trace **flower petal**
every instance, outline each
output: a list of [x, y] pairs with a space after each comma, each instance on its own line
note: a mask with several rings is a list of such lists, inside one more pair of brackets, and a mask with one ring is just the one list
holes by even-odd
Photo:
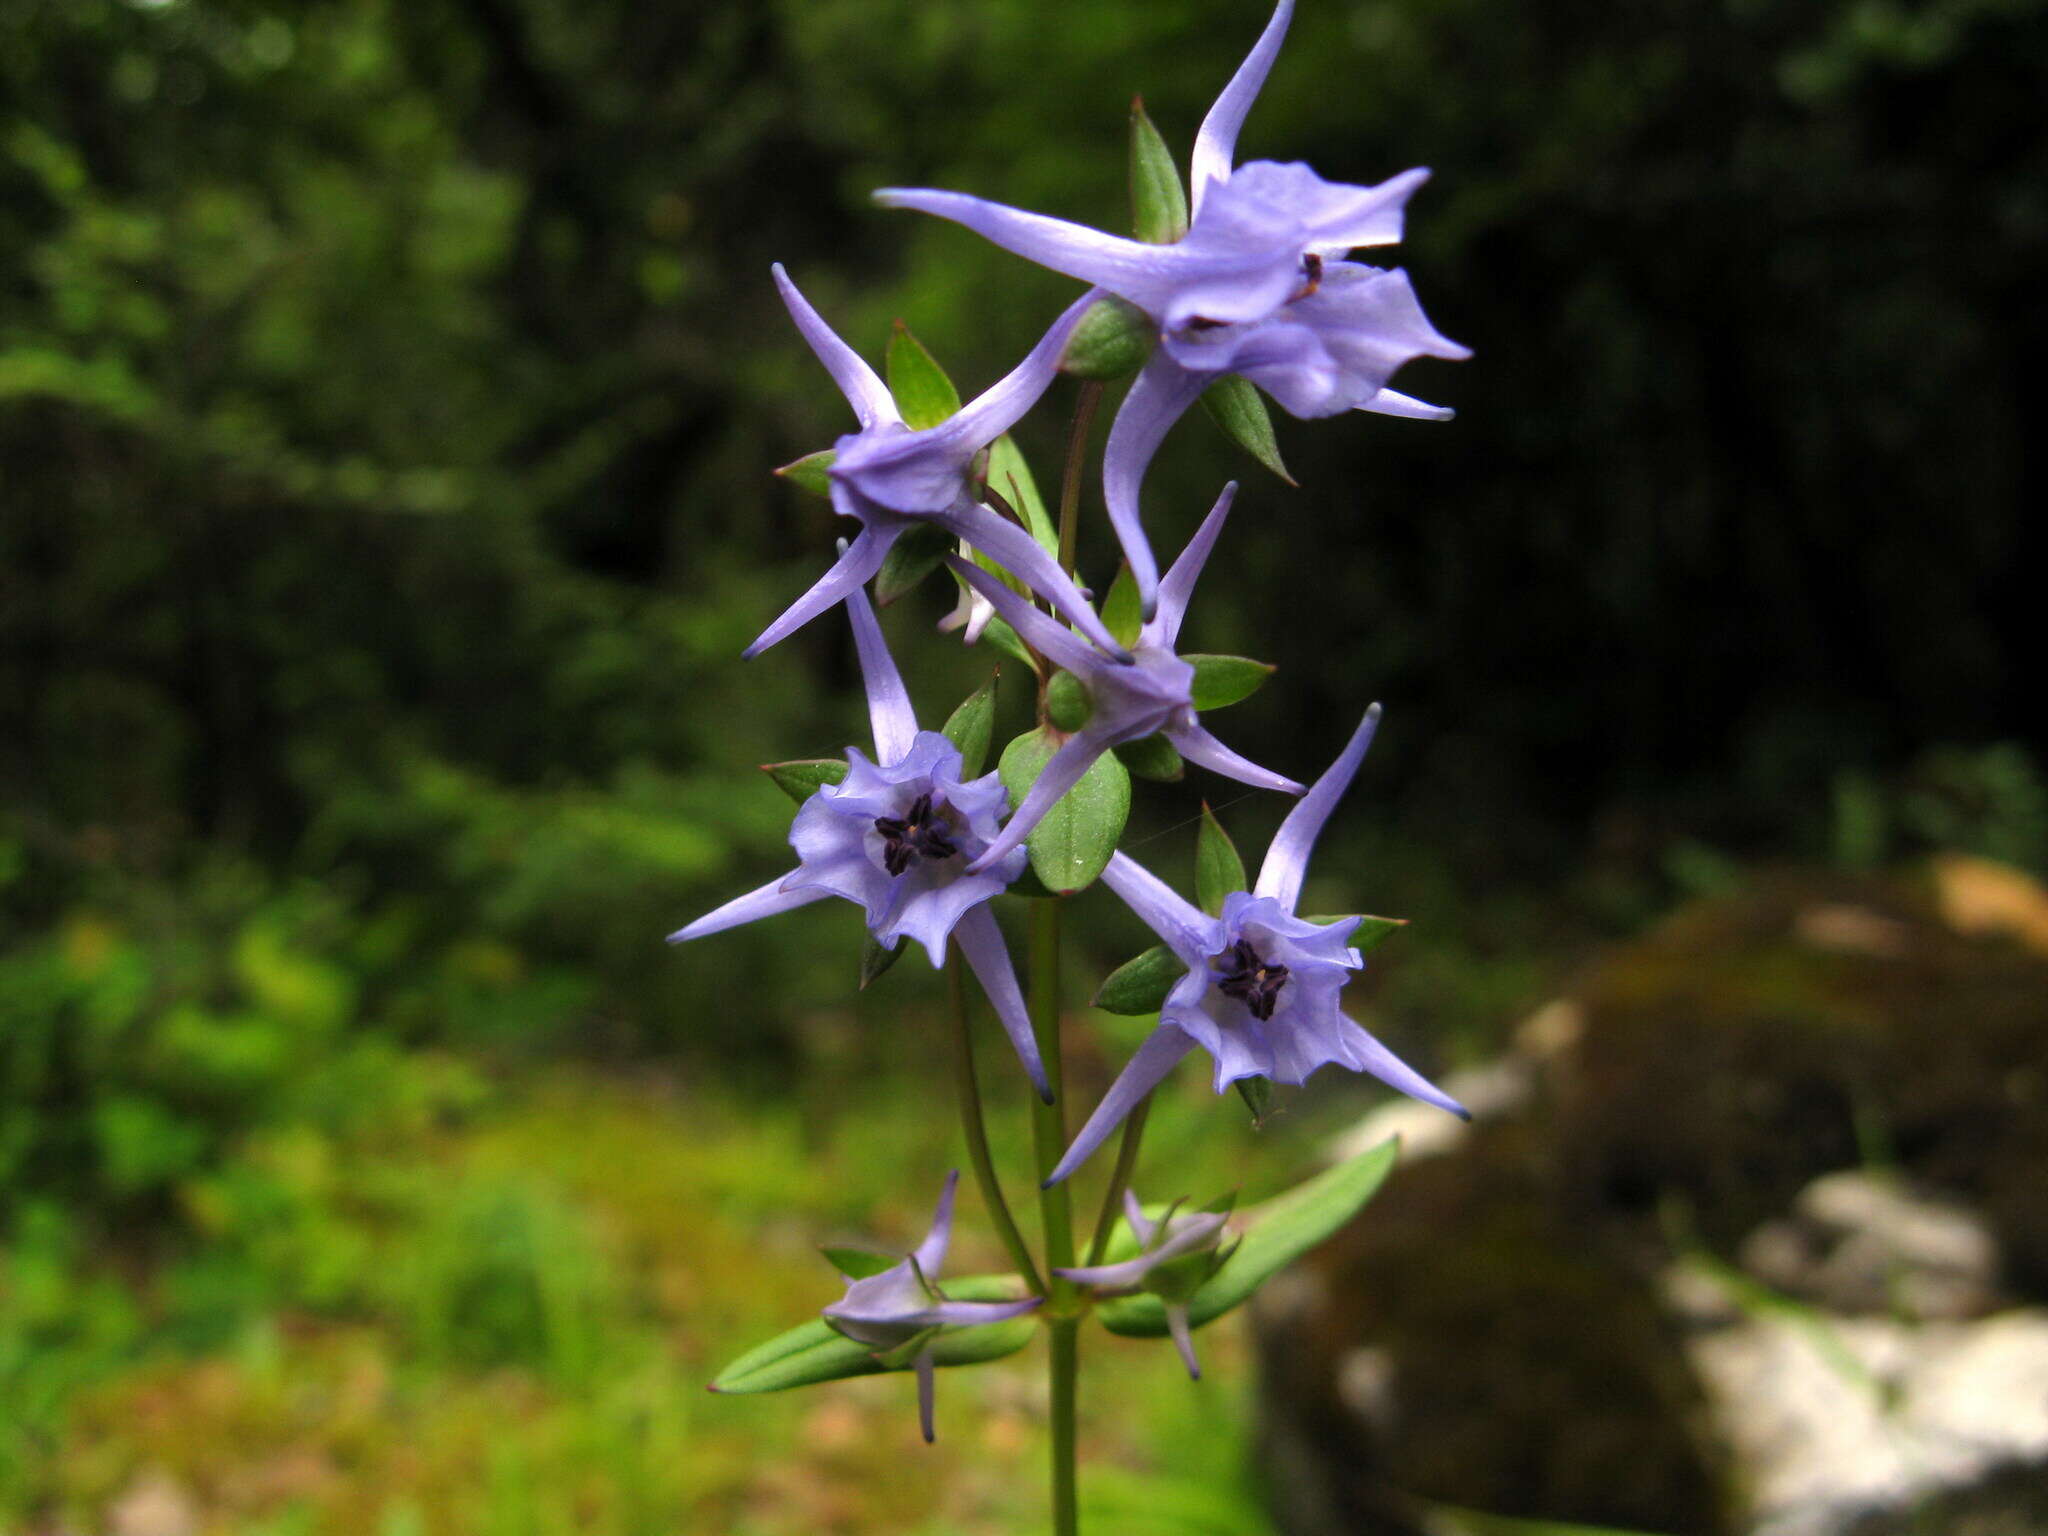
[[935, 1366], [932, 1351], [928, 1348], [919, 1352], [913, 1363], [916, 1375], [921, 1433], [926, 1444], [935, 1442]]
[[1191, 967], [1211, 949], [1217, 921], [1187, 901], [1158, 878], [1122, 851], [1113, 853], [1100, 878], [1128, 907]]
[[1048, 1187], [1067, 1178], [1102, 1142], [1130, 1112], [1193, 1047], [1193, 1041], [1174, 1025], [1162, 1025], [1141, 1045], [1044, 1183]]
[[960, 1175], [958, 1168], [950, 1170], [935, 1209], [932, 1223], [927, 1235], [914, 1252], [916, 1267], [927, 1278], [937, 1275], [942, 1267], [949, 1242], [956, 1193]]
[[1255, 895], [1274, 898], [1290, 913], [1297, 903], [1308, 859], [1323, 826], [1348, 787], [1373, 740], [1382, 711], [1377, 702], [1369, 708], [1341, 754], [1288, 814], [1271, 841], [1254, 887]]
[[1012, 589], [979, 566], [950, 556], [948, 562], [954, 571], [993, 606], [1026, 642], [1060, 666], [1082, 674], [1102, 664], [1103, 659], [1084, 641], [1029, 604]]
[[1042, 1101], [1054, 1102], [1025, 1004], [1002, 933], [990, 908], [985, 904], [966, 914], [954, 930], [953, 938], [979, 982]]
[[1446, 421], [1453, 419], [1456, 413], [1452, 408], [1432, 405], [1383, 386], [1370, 400], [1355, 408], [1365, 411], [1408, 419]]
[[857, 585], [846, 598], [867, 695], [877, 763], [896, 764], [909, 752], [919, 730], [906, 687], [887, 646], [875, 614], [864, 590]]
[[788, 876], [782, 876], [749, 893], [733, 899], [668, 936], [668, 943], [685, 942], [796, 908], [823, 898], [831, 893], [821, 889], [782, 890]]
[[1192, 591], [1220, 533], [1233, 503], [1238, 486], [1234, 481], [1227, 484], [1195, 535], [1169, 569], [1159, 587], [1158, 606], [1147, 642], [1168, 650], [1174, 650]]
[[1089, 309], [1105, 295], [1092, 287], [1063, 312], [1029, 353], [1011, 371], [951, 417], [929, 429], [926, 435], [935, 443], [948, 444], [971, 454], [994, 442], [1034, 406], [1057, 375], [1064, 352], [1078, 324]]
[[889, 390], [869, 365], [832, 331], [796, 287], [780, 263], [775, 263], [771, 270], [783, 300], [804, 339], [833, 378], [864, 428], [901, 420]]
[[1190, 163], [1192, 211], [1199, 214], [1208, 184], [1229, 179], [1237, 138], [1251, 105], [1261, 89], [1285, 37], [1293, 9], [1293, 0], [1281, 0], [1255, 45], [1204, 118], [1197, 135]]
[[951, 511], [934, 519], [991, 557], [1053, 604], [1068, 620], [1119, 662], [1129, 660], [1129, 654], [1116, 640], [1072, 579], [1028, 532], [988, 508], [963, 498]]
[[1201, 1373], [1190, 1335], [1188, 1307], [1181, 1303], [1168, 1303], [1165, 1308], [1169, 1330], [1192, 1379], [1199, 1380]]
[[875, 524], [864, 528], [843, 551], [833, 566], [742, 653], [746, 659], [756, 656], [861, 588], [880, 568], [888, 552], [906, 525], [894, 521], [887, 525]]
[[968, 873], [978, 873], [1026, 842], [1031, 832], [1062, 796], [1078, 782], [1095, 760], [1122, 738], [1114, 732], [1092, 725], [1071, 736], [1051, 757], [999, 836], [980, 856], [967, 866]]
[[1156, 613], [1159, 578], [1156, 560], [1145, 537], [1140, 516], [1140, 497], [1144, 475], [1165, 434], [1214, 378], [1184, 369], [1162, 350], [1155, 353], [1136, 378], [1118, 412], [1105, 445], [1103, 471], [1105, 499], [1113, 526], [1137, 584], [1144, 617], [1149, 621]]
[[1367, 1031], [1344, 1015], [1341, 1022], [1347, 1026], [1345, 1042], [1350, 1059], [1346, 1064], [1357, 1070], [1368, 1072], [1402, 1093], [1445, 1110], [1468, 1122], [1472, 1117], [1469, 1111], [1405, 1064]]
[[1206, 729], [1198, 726], [1170, 729], [1162, 733], [1187, 760], [1244, 783], [1293, 795], [1303, 794], [1303, 787], [1294, 781], [1257, 765], [1228, 747]]

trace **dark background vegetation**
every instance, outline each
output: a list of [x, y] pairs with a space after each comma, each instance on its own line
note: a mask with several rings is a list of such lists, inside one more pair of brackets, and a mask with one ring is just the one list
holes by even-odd
[[[288, 1126], [334, 1150], [461, 1116], [493, 1072], [567, 1058], [766, 1090], [818, 1064], [807, 1020], [842, 1003], [856, 942], [851, 922], [769, 925], [677, 953], [659, 935], [778, 866], [787, 808], [750, 765], [834, 751], [862, 728], [846, 635], [827, 622], [746, 665], [739, 649], [823, 564], [830, 514], [766, 472], [844, 431], [843, 407], [788, 325], [766, 276], [776, 259], [871, 357], [901, 315], [971, 390], [1008, 366], [1073, 290], [951, 227], [871, 207], [875, 185], [955, 186], [1109, 228], [1123, 223], [1123, 113], [1134, 88], [1179, 151], [1264, 18], [1254, 0], [863, 0], [649, 4], [583, 0], [0, 0], [0, 1247], [90, 1269], [103, 1238], [143, 1266], [233, 1250], [295, 1198], [249, 1149]], [[1398, 1041], [1435, 1066], [1483, 1050], [1535, 971], [1761, 859], [1875, 864], [1939, 843], [2038, 867], [2048, 855], [2037, 680], [2020, 661], [2039, 616], [2043, 474], [2048, 33], [2040, 0], [1307, 1], [1240, 149], [1361, 181], [1432, 165], [1398, 258], [1470, 364], [1419, 364], [1397, 382], [1461, 412], [1455, 424], [1279, 422], [1298, 492], [1262, 475], [1194, 416], [1169, 439], [1149, 492], [1156, 543], [1176, 546], [1228, 474], [1248, 482], [1188, 640], [1279, 662], [1276, 681], [1217, 726], [1258, 759], [1306, 777], [1375, 696], [1389, 722], [1321, 869], [1369, 906], [1422, 918], [1405, 981], [1388, 961]], [[370, 1306], [346, 1279], [262, 1258], [212, 1266], [187, 1313], [159, 1298], [105, 1350], [115, 1360], [183, 1316], [200, 1344], [251, 1305]], [[951, 601], [935, 581], [889, 621], [930, 716], [986, 672], [924, 629]], [[1134, 836], [1179, 824], [1215, 781], [1154, 793]], [[1069, 394], [1061, 387], [1021, 435], [1048, 479]], [[0, 1432], [0, 1486], [30, 1489], [38, 1452]], [[1276, 811], [1250, 801], [1231, 815], [1254, 847]], [[1083, 561], [1104, 578], [1114, 549], [1095, 520]], [[33, 1339], [0, 1365], [36, 1378]]]

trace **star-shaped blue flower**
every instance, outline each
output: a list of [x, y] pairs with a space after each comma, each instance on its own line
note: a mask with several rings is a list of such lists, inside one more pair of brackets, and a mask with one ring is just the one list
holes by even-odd
[[671, 943], [692, 940], [836, 895], [860, 905], [877, 940], [892, 946], [906, 936], [923, 945], [934, 967], [942, 965], [949, 937], [974, 971], [1039, 1094], [1050, 1102], [1048, 1083], [1007, 947], [988, 902], [1021, 875], [1027, 856], [1014, 845], [992, 853], [1008, 798], [996, 772], [963, 781], [961, 751], [941, 733], [922, 730], [865, 592], [856, 583], [845, 596], [869, 703], [875, 757], [848, 748], [848, 773], [840, 783], [823, 785], [799, 807], [789, 838], [800, 860], [796, 870], [726, 904], [670, 935]]
[[1198, 1045], [1212, 1055], [1218, 1094], [1239, 1078], [1258, 1077], [1298, 1085], [1328, 1062], [1372, 1074], [1400, 1091], [1464, 1117], [1466, 1110], [1406, 1065], [1340, 1010], [1340, 993], [1364, 959], [1348, 941], [1360, 918], [1315, 924], [1295, 914], [1312, 846], [1373, 740], [1381, 710], [1374, 704], [1337, 760], [1289, 813], [1272, 841], [1252, 891], [1232, 892], [1215, 918], [1193, 906], [1122, 852], [1113, 855], [1101, 878], [1172, 950], [1187, 969], [1162, 1006], [1159, 1027], [1136, 1052], [1046, 1181], [1055, 1183], [1071, 1174], [1181, 1058]]
[[1218, 1252], [1228, 1216], [1220, 1211], [1182, 1212], [1172, 1206], [1156, 1221], [1148, 1218], [1134, 1193], [1126, 1187], [1123, 1199], [1126, 1220], [1141, 1249], [1136, 1257], [1112, 1264], [1053, 1269], [1053, 1274], [1104, 1294], [1123, 1294], [1135, 1289], [1151, 1290], [1162, 1298], [1170, 1332], [1192, 1380], [1202, 1375], [1191, 1341], [1187, 1298], [1235, 1251]]
[[1399, 242], [1406, 201], [1429, 174], [1416, 168], [1372, 187], [1326, 182], [1304, 163], [1254, 162], [1231, 168], [1238, 132], [1270, 69], [1291, 18], [1293, 0], [1281, 0], [1261, 38], [1203, 121], [1191, 160], [1192, 220], [1182, 240], [1155, 246], [954, 192], [889, 188], [874, 194], [884, 205], [920, 210], [961, 223], [1006, 249], [1123, 298], [1147, 314], [1159, 329], [1160, 345], [1132, 385], [1105, 445], [1104, 484], [1108, 508], [1149, 616], [1155, 600], [1158, 569], [1139, 521], [1142, 478], [1164, 434], [1203, 390], [1227, 374], [1246, 376], [1297, 417], [1319, 417], [1356, 409], [1424, 419], [1446, 419], [1451, 413], [1386, 388], [1399, 366], [1421, 355], [1463, 360], [1470, 351], [1440, 335], [1424, 316], [1406, 274], [1343, 260], [1354, 249]]

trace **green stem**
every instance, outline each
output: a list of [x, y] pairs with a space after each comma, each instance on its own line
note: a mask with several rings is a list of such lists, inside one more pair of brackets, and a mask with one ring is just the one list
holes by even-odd
[[[1059, 1041], [1061, 900], [1041, 899], [1029, 903], [1031, 913], [1029, 943], [1030, 1011], [1034, 1033], [1054, 1096], [1053, 1104], [1033, 1103], [1033, 1124], [1047, 1269], [1074, 1265], [1071, 1199], [1067, 1185], [1042, 1186], [1065, 1150], [1063, 1061]], [[1049, 1275], [1050, 1412], [1052, 1431], [1052, 1496], [1055, 1536], [1077, 1536], [1075, 1406], [1078, 1363], [1077, 1287], [1071, 1282]]]
[[1058, 526], [1059, 548], [1058, 556], [1061, 567], [1071, 574], [1075, 568], [1080, 490], [1090, 428], [1104, 388], [1100, 381], [1090, 380], [1081, 385], [1069, 434], [1062, 486]]
[[1045, 1296], [1048, 1292], [1002, 1192], [988, 1144], [969, 1021], [961, 955], [956, 946], [948, 952], [947, 981], [954, 1024], [955, 1074], [963, 1130], [971, 1162], [986, 1206], [1018, 1272], [1034, 1295]]
[[1102, 1263], [1118, 1217], [1124, 1191], [1128, 1188], [1137, 1158], [1151, 1099], [1149, 1094], [1138, 1102], [1124, 1122], [1117, 1156], [1110, 1183], [1106, 1190], [1086, 1262], [1091, 1267]]

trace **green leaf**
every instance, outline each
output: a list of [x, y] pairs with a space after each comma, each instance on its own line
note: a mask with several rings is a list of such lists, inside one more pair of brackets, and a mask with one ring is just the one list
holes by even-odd
[[817, 496], [830, 498], [830, 485], [828, 471], [835, 460], [835, 450], [827, 449], [812, 453], [775, 470], [774, 474]]
[[1187, 972], [1186, 964], [1167, 945], [1157, 945], [1126, 962], [1103, 981], [1092, 1001], [1092, 1006], [1111, 1013], [1128, 1016], [1146, 1015], [1158, 1012], [1172, 988]]
[[1198, 712], [1226, 707], [1242, 700], [1257, 690], [1277, 670], [1273, 665], [1238, 656], [1193, 654], [1182, 658], [1194, 666], [1195, 674], [1191, 687], [1193, 705]]
[[[1096, 879], [1114, 851], [1129, 814], [1130, 775], [1113, 753], [1105, 753], [1094, 761], [1079, 781], [1055, 804], [1032, 832], [1028, 842], [1031, 865], [1048, 889], [1063, 895], [1085, 888]], [[1021, 802], [1065, 737], [1049, 727], [1042, 726], [1013, 740], [1002, 754], [999, 770], [1015, 806]]]
[[[1273, 1274], [1336, 1232], [1370, 1200], [1384, 1181], [1398, 1154], [1398, 1138], [1392, 1138], [1251, 1210], [1243, 1218], [1248, 1229], [1235, 1254], [1189, 1300], [1189, 1322], [1198, 1327], [1242, 1304]], [[1168, 1332], [1163, 1306], [1157, 1297], [1142, 1295], [1104, 1303], [1097, 1311], [1106, 1329], [1133, 1337], [1159, 1337]]]
[[899, 319], [895, 322], [885, 355], [886, 382], [906, 425], [917, 430], [933, 427], [960, 411], [959, 395], [945, 372]]
[[1069, 671], [1057, 670], [1048, 681], [1045, 696], [1047, 718], [1061, 731], [1070, 733], [1080, 730], [1086, 723], [1093, 710], [1093, 701], [1084, 683]]
[[[866, 1347], [835, 1333], [822, 1319], [813, 1319], [752, 1349], [731, 1364], [710, 1384], [713, 1392], [745, 1394], [782, 1390], [890, 1370]], [[1037, 1323], [1029, 1314], [1006, 1322], [942, 1329], [934, 1343], [934, 1361], [943, 1367], [976, 1364], [1013, 1354], [1030, 1342]], [[947, 1297], [962, 1300], [1007, 1300], [1022, 1295], [1021, 1283], [1013, 1276], [975, 1276], [945, 1283]]]
[[901, 938], [895, 946], [885, 946], [869, 931], [864, 931], [858, 988], [863, 991], [889, 970], [900, 957], [906, 947]]
[[1252, 1116], [1255, 1128], [1261, 1128], [1271, 1114], [1276, 1098], [1274, 1086], [1269, 1079], [1261, 1077], [1238, 1078], [1234, 1085]]
[[1156, 735], [1117, 745], [1113, 750], [1133, 776], [1157, 782], [1178, 782], [1184, 777], [1185, 764], [1178, 750], [1164, 736]]
[[964, 701], [945, 722], [942, 732], [960, 752], [962, 760], [960, 778], [967, 780], [980, 776], [992, 738], [997, 683], [1000, 675], [999, 669], [984, 686]]
[[877, 606], [887, 607], [912, 590], [936, 569], [954, 548], [953, 535], [935, 524], [921, 523], [906, 530], [890, 548], [876, 577], [874, 599]]
[[1265, 402], [1254, 385], [1240, 375], [1228, 375], [1206, 390], [1201, 397], [1205, 410], [1230, 439], [1244, 449], [1263, 466], [1290, 485], [1297, 485], [1283, 463]]
[[1248, 889], [1245, 869], [1234, 843], [1205, 802], [1198, 830], [1196, 880], [1198, 905], [1212, 917], [1220, 917], [1225, 899], [1231, 894]]
[[1176, 242], [1186, 234], [1189, 224], [1188, 198], [1177, 166], [1161, 135], [1146, 114], [1141, 98], [1134, 98], [1131, 112], [1130, 187], [1134, 232], [1138, 240], [1161, 244]]
[[1058, 548], [1057, 528], [1040, 493], [1028, 464], [1012, 438], [1006, 434], [991, 445], [985, 482], [1021, 517], [1024, 525], [1047, 553], [1057, 556]]
[[1351, 937], [1351, 945], [1364, 953], [1376, 949], [1388, 938], [1409, 924], [1409, 920], [1361, 914], [1341, 914], [1336, 916], [1304, 916], [1303, 921], [1325, 925], [1343, 920], [1354, 915], [1359, 916], [1360, 922]]
[[1142, 608], [1138, 587], [1126, 562], [1120, 568], [1100, 607], [1100, 617], [1114, 638], [1127, 647], [1135, 643], [1142, 625]]
[[814, 760], [797, 760], [761, 765], [762, 769], [781, 790], [798, 804], [802, 804], [823, 785], [841, 783], [847, 775], [849, 765], [842, 759], [818, 759]]
[[819, 1250], [840, 1274], [854, 1280], [864, 1279], [883, 1272], [901, 1262], [900, 1257], [871, 1250], [848, 1247], [825, 1246]]
[[1020, 662], [1036, 673], [1039, 665], [1035, 657], [1008, 622], [998, 617], [991, 619], [983, 630], [982, 642]]
[[1098, 301], [1085, 312], [1073, 332], [1059, 362], [1061, 371], [1072, 377], [1107, 382], [1131, 376], [1146, 364], [1155, 341], [1157, 327], [1145, 313], [1120, 298], [1110, 297]]

